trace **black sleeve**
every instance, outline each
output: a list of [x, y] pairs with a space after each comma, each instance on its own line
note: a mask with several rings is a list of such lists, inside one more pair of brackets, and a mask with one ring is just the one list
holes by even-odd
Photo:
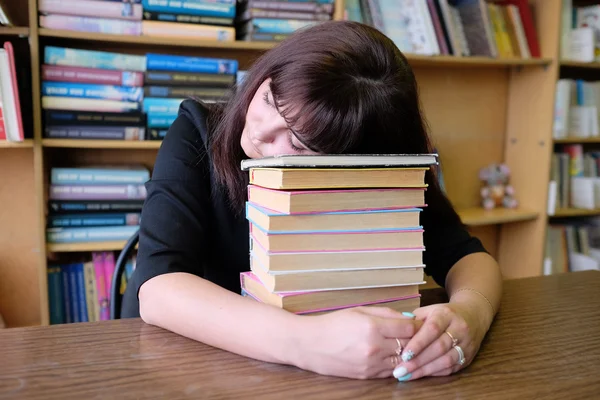
[[455, 263], [467, 255], [479, 252], [487, 252], [479, 239], [471, 235], [458, 219], [456, 221], [448, 218], [436, 220], [431, 211], [426, 208], [423, 212], [423, 222], [425, 251], [424, 255], [425, 271], [440, 287], [445, 287], [446, 276]]
[[147, 195], [141, 215], [140, 236], [136, 267], [132, 279], [132, 287], [127, 286], [129, 302], [136, 303], [139, 289], [144, 282], [157, 275], [174, 272], [185, 272], [202, 276], [207, 244], [207, 234], [211, 212], [210, 189], [210, 181], [206, 151], [198, 130], [186, 116], [180, 114], [170, 128], [158, 152], [151, 179], [146, 183]]

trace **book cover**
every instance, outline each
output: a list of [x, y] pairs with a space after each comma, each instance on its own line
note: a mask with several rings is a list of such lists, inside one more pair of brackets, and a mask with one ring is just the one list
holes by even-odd
[[136, 140], [144, 140], [146, 135], [145, 131], [145, 127], [125, 127], [107, 126], [103, 127], [99, 126], [84, 126], [68, 125], [66, 126], [46, 126], [44, 132], [46, 138], [61, 138], [76, 139], [121, 140], [129, 141]]
[[196, 15], [228, 18], [232, 18], [235, 16], [236, 8], [236, 4], [234, 3], [199, 2], [191, 0], [186, 1], [172, 0], [142, 0], [143, 9], [147, 11], [188, 14]]
[[207, 73], [216, 74], [235, 75], [238, 69], [239, 62], [235, 59], [225, 59], [201, 57], [195, 57], [150, 53], [146, 54], [147, 63], [146, 67], [148, 71], [168, 71], [194, 73]]
[[142, 184], [126, 184], [116, 185], [118, 184], [77, 185], [51, 184], [49, 190], [49, 199], [52, 200], [144, 200], [146, 197], [146, 187]]
[[146, 57], [142, 56], [102, 51], [67, 48], [52, 46], [46, 46], [44, 49], [44, 64], [53, 65], [72, 66], [115, 70], [136, 71], [144, 72], [146, 69]]
[[139, 226], [118, 226], [114, 227], [80, 227], [58, 228], [46, 228], [46, 235], [48, 243], [79, 243], [94, 242], [115, 241], [128, 240], [139, 228]]
[[142, 87], [129, 87], [109, 85], [102, 85], [83, 83], [65, 82], [43, 81], [41, 90], [43, 96], [56, 96], [95, 99], [115, 100], [122, 101], [139, 102], [143, 100], [144, 92]]
[[142, 25], [141, 21], [118, 20], [107, 18], [100, 18], [66, 15], [50, 14], [52, 15], [39, 15], [39, 21], [40, 27], [52, 29], [100, 33], [124, 35], [131, 35], [138, 36], [142, 34]]
[[142, 184], [150, 179], [150, 174], [148, 169], [143, 166], [131, 165], [127, 167], [123, 166], [107, 166], [99, 167], [80, 167], [76, 168], [54, 167], [51, 168], [51, 184], [77, 185], [81, 184], [90, 185], [104, 185], [127, 184]]
[[143, 86], [143, 80], [144, 76], [142, 72], [132, 71], [123, 71], [69, 66], [41, 65], [42, 80], [47, 81], [54, 81], [78, 83], [132, 87], [139, 87]]
[[142, 20], [142, 5], [129, 2], [110, 2], [94, 0], [38, 0], [38, 10], [40, 13], [98, 17], [131, 20]]

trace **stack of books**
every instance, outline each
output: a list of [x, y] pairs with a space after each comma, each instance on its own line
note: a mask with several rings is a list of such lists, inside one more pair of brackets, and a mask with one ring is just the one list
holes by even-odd
[[148, 53], [146, 57], [146, 78], [144, 92], [143, 110], [147, 116], [148, 140], [162, 140], [176, 117], [181, 103], [186, 98], [193, 98], [207, 102], [214, 102], [224, 100], [229, 94], [232, 86], [235, 82], [238, 69], [238, 61], [234, 59], [224, 59], [180, 56], [164, 54]]
[[282, 41], [297, 29], [313, 26], [321, 22], [333, 19], [334, 0], [297, 1], [257, 0], [245, 0], [240, 3], [238, 14], [236, 19], [237, 27], [237, 40], [256, 41]]
[[232, 23], [236, 13], [236, 0], [181, 0], [177, 1], [155, 0], [142, 0], [143, 10], [142, 34], [148, 36], [169, 37], [187, 39], [199, 39], [223, 41], [235, 41], [235, 30]]
[[130, 35], [142, 35], [142, 6], [139, 0], [133, 0], [125, 2], [117, 2], [109, 0], [38, 0], [38, 6], [40, 27], [44, 28], [109, 34]]
[[22, 142], [24, 139], [24, 133], [19, 83], [18, 83], [14, 49], [12, 43], [7, 41], [0, 50], [0, 141]]
[[352, 156], [286, 156], [242, 161], [242, 168], [250, 173], [246, 214], [250, 227], [250, 270], [241, 274], [242, 293], [255, 299], [300, 314], [312, 314], [362, 305], [381, 305], [400, 311], [412, 311], [420, 305], [419, 285], [424, 283], [423, 254], [425, 250], [420, 215], [425, 203], [425, 172], [438, 161], [435, 154], [426, 155]]
[[79, 243], [121, 241], [129, 239], [139, 228], [141, 210], [146, 196], [145, 183], [149, 178], [149, 170], [143, 166], [87, 167], [64, 168], [56, 167], [52, 168], [49, 190], [49, 209], [47, 225], [47, 243]]
[[145, 136], [145, 120], [140, 110], [143, 97], [143, 73], [145, 69], [145, 57], [134, 55], [58, 47], [46, 46], [44, 50], [44, 62], [41, 69], [42, 77], [42, 105], [45, 117], [45, 138], [99, 139], [143, 140]]

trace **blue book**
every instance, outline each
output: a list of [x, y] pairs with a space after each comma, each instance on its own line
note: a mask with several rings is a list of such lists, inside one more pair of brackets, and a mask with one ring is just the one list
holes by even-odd
[[74, 263], [68, 265], [64, 265], [68, 272], [70, 298], [72, 322], [82, 322], [81, 317], [79, 294], [77, 279], [77, 274]]
[[211, 2], [184, 0], [186, 1], [176, 0], [142, 0], [142, 4], [144, 11], [194, 15], [202, 16], [219, 17], [231, 18], [235, 17], [236, 9], [236, 3], [231, 3]]
[[44, 64], [93, 68], [144, 72], [146, 68], [146, 58], [144, 56], [98, 51], [46, 46], [44, 50]]
[[76, 284], [77, 306], [79, 314], [79, 322], [87, 322], [89, 321], [87, 309], [87, 303], [85, 286], [84, 269], [84, 263], [78, 263], [71, 266], [75, 276]]
[[78, 185], [76, 184], [95, 185], [132, 184], [143, 184], [150, 179], [150, 174], [147, 168], [141, 166], [121, 167], [113, 167], [107, 166], [105, 167], [95, 167], [67, 168], [55, 167], [51, 168], [51, 184]]
[[42, 95], [47, 96], [56, 96], [113, 100], [139, 102], [143, 99], [143, 88], [139, 87], [126, 87], [110, 85], [102, 85], [79, 83], [44, 81], [42, 84]]
[[68, 265], [60, 265], [62, 282], [63, 290], [63, 308], [65, 316], [64, 323], [69, 323], [74, 322], [73, 311], [73, 306], [71, 290], [70, 279], [70, 273]]
[[238, 61], [234, 59], [223, 59], [213, 58], [193, 57], [148, 53], [146, 56], [146, 69], [149, 71], [172, 71], [196, 73], [204, 73], [230, 75], [235, 75], [238, 70]]
[[143, 112], [150, 114], [168, 114], [172, 115], [177, 116], [181, 103], [184, 99], [155, 98], [147, 97], [143, 101]]
[[49, 265], [47, 270], [48, 276], [48, 285], [49, 307], [50, 324], [62, 324], [66, 322], [64, 304], [63, 285], [61, 267], [58, 265]]
[[147, 117], [147, 125], [148, 129], [155, 128], [167, 128], [171, 126], [177, 117], [177, 115], [175, 114], [151, 113], [149, 113]]
[[419, 222], [421, 208], [390, 209], [357, 211], [342, 211], [291, 215], [267, 209], [250, 202], [246, 202], [246, 218], [255, 226], [262, 231], [269, 234], [312, 233], [339, 233], [410, 230], [421, 230], [422, 227]]
[[252, 25], [252, 32], [259, 33], [284, 34], [290, 34], [301, 28], [314, 26], [322, 22], [321, 21], [301, 20], [280, 19], [260, 18], [253, 18], [250, 22]]
[[52, 214], [48, 216], [48, 227], [81, 227], [104, 226], [116, 226], [139, 225], [140, 221], [140, 213], [90, 213], [86, 214]]
[[85, 243], [109, 241], [120, 241], [129, 239], [139, 228], [139, 226], [112, 226], [108, 227], [78, 227], [56, 228], [46, 228], [46, 234], [48, 243]]

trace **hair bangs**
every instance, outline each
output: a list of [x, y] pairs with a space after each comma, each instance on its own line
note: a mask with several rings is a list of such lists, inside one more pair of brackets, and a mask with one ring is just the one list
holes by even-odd
[[310, 150], [321, 153], [330, 154], [351, 152], [362, 141], [364, 134], [362, 109], [356, 100], [356, 96], [348, 96], [344, 91], [328, 85], [324, 87], [318, 88], [310, 82], [310, 77], [302, 74], [294, 79], [275, 75], [271, 78], [271, 91], [279, 112], [298, 139], [302, 143]]

